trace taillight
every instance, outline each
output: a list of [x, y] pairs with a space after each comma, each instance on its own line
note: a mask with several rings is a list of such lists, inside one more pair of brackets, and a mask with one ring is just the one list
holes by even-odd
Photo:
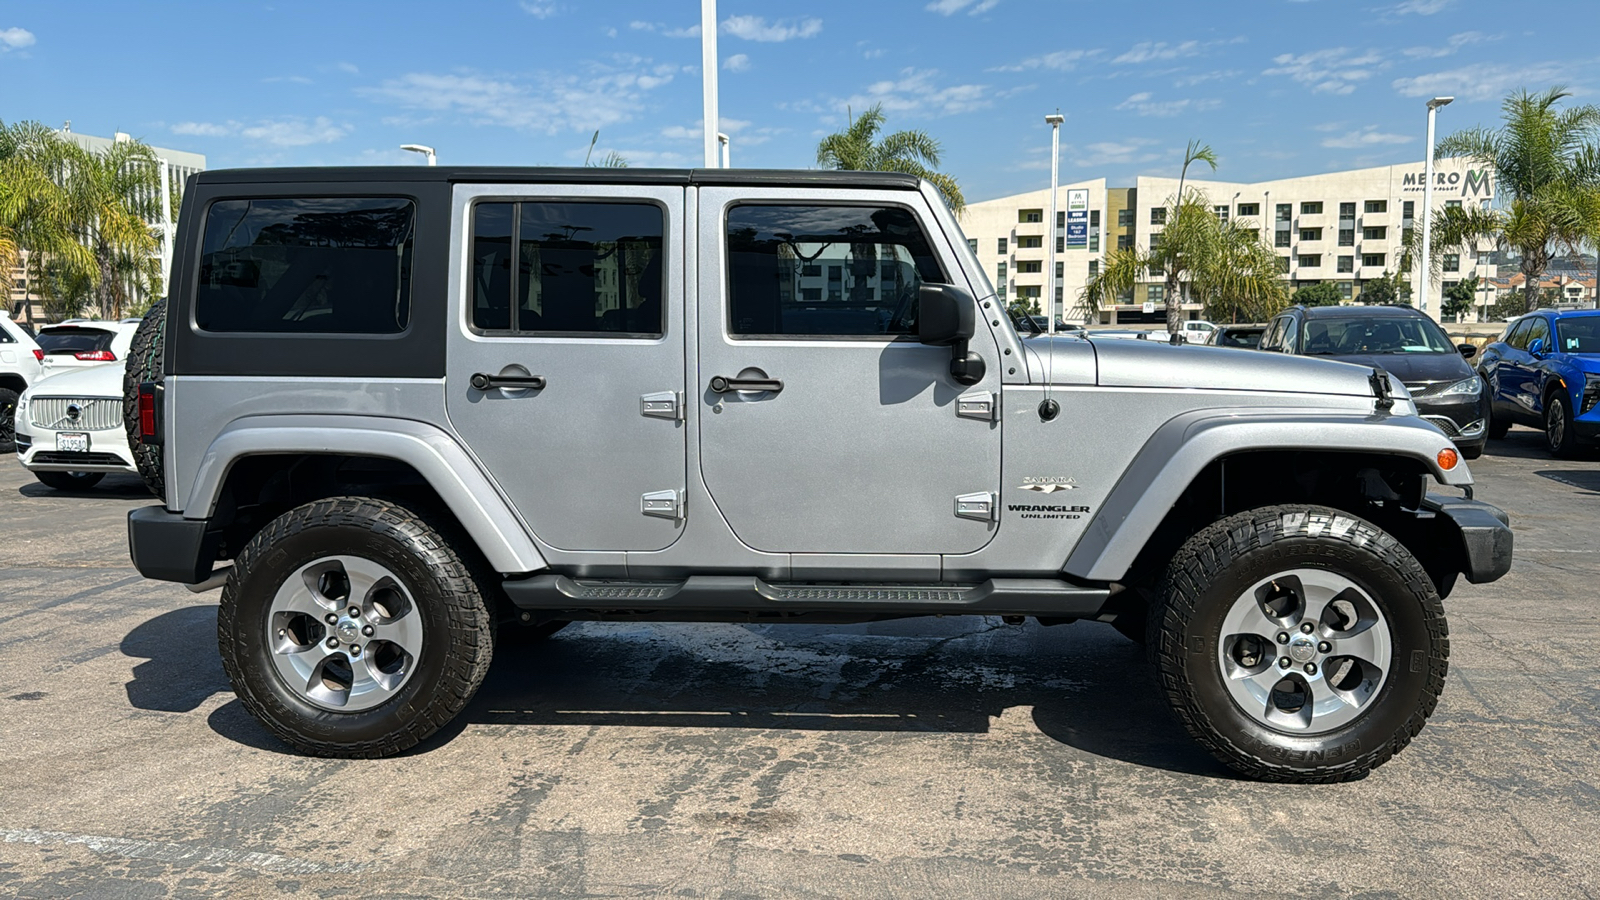
[[43, 350], [38, 348], [36, 348], [32, 351], [38, 361], [42, 363], [45, 358], [45, 354]]
[[138, 414], [141, 445], [156, 445], [161, 443], [157, 415], [159, 391], [158, 386], [151, 382], [140, 383], [138, 399]]
[[80, 351], [73, 354], [76, 359], [84, 361], [109, 362], [116, 361], [117, 357], [114, 353], [108, 350], [96, 350], [92, 351]]

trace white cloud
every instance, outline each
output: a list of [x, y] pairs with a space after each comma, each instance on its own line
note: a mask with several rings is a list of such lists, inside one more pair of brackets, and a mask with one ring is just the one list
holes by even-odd
[[1396, 15], [1415, 14], [1425, 16], [1432, 15], [1443, 11], [1452, 4], [1455, 0], [1402, 0], [1404, 1], [1384, 11]]
[[1371, 50], [1358, 54], [1348, 48], [1341, 47], [1315, 51], [1299, 55], [1282, 54], [1274, 58], [1275, 67], [1264, 70], [1263, 75], [1288, 75], [1296, 81], [1311, 87], [1313, 91], [1343, 95], [1352, 93], [1359, 82], [1369, 79], [1377, 70], [1388, 67], [1388, 62], [1376, 51]]
[[357, 92], [369, 98], [408, 110], [455, 115], [474, 125], [493, 125], [552, 134], [568, 130], [587, 131], [627, 121], [649, 107], [645, 99], [650, 92], [670, 82], [681, 69], [673, 64], [654, 65], [647, 59], [630, 56], [617, 65], [590, 64], [587, 74], [539, 72], [531, 82], [469, 72], [449, 73], [412, 72]]
[[1015, 91], [996, 91], [987, 85], [969, 84], [942, 86], [937, 83], [938, 71], [907, 68], [899, 73], [900, 77], [876, 82], [867, 86], [864, 91], [832, 104], [835, 109], [847, 106], [859, 111], [875, 104], [881, 105], [885, 112], [933, 116], [957, 114], [988, 107], [998, 97], [1007, 96]]
[[975, 0], [933, 0], [926, 5], [925, 9], [946, 16], [950, 16], [971, 6], [968, 15], [979, 15], [995, 7], [1001, 0], [978, 0], [974, 6]]
[[523, 10], [534, 17], [542, 19], [548, 18], [556, 14], [558, 10], [556, 4], [547, 0], [521, 0], [520, 5]]
[[720, 27], [722, 32], [745, 40], [761, 42], [782, 42], [797, 38], [811, 38], [822, 31], [822, 20], [815, 18], [808, 18], [787, 24], [780, 20], [769, 24], [763, 17], [757, 16], [731, 16], [723, 21]]
[[1154, 161], [1161, 158], [1162, 154], [1149, 149], [1158, 141], [1144, 138], [1131, 138], [1121, 142], [1100, 142], [1084, 145], [1080, 148], [1085, 154], [1070, 161], [1075, 165], [1082, 167], [1096, 167], [1120, 164], [1135, 164]]
[[1007, 72], [1018, 72], [1041, 69], [1057, 71], [1072, 71], [1081, 63], [1102, 53], [1102, 50], [1085, 50], [1073, 49], [1053, 52], [1039, 56], [1026, 58], [1015, 64], [993, 68], [988, 71]]
[[355, 64], [348, 62], [341, 62], [336, 65], [337, 70], [350, 74], [359, 74], [360, 70]]
[[21, 49], [31, 46], [37, 42], [34, 34], [20, 27], [0, 28], [0, 52], [7, 52]]
[[336, 123], [325, 116], [308, 120], [302, 117], [289, 117], [245, 123], [233, 119], [225, 123], [185, 122], [176, 124], [170, 129], [174, 134], [207, 137], [242, 137], [251, 141], [282, 147], [295, 147], [335, 142], [349, 135], [352, 130], [349, 126]]
[[[1326, 138], [1321, 143], [1322, 147], [1338, 149], [1357, 149], [1385, 145], [1393, 145], [1409, 143], [1416, 139], [1412, 136], [1379, 132], [1376, 125], [1371, 125], [1339, 136]], [[1331, 130], [1319, 125], [1318, 130]]]
[[1239, 70], [1217, 70], [1209, 72], [1192, 74], [1178, 78], [1174, 83], [1174, 87], [1189, 87], [1215, 80], [1224, 80], [1236, 78], [1243, 73]]
[[1142, 42], [1135, 45], [1128, 51], [1113, 59], [1113, 64], [1124, 64], [1141, 63], [1154, 60], [1172, 60], [1180, 57], [1197, 55], [1200, 51], [1201, 43], [1192, 39], [1175, 45], [1169, 45], [1164, 42]]
[[1537, 63], [1522, 67], [1492, 64], [1476, 64], [1450, 70], [1396, 79], [1390, 85], [1403, 96], [1416, 97], [1429, 97], [1449, 94], [1461, 99], [1480, 101], [1501, 99], [1509, 92], [1530, 84], [1560, 82], [1571, 77], [1574, 66], [1560, 63]]
[[1132, 95], [1114, 108], [1118, 110], [1130, 110], [1141, 116], [1170, 117], [1190, 110], [1198, 112], [1211, 110], [1221, 106], [1220, 101], [1213, 99], [1203, 99], [1199, 100], [1187, 99], [1160, 101], [1153, 100], [1151, 92], [1140, 92]]
[[670, 28], [663, 23], [634, 20], [629, 23], [629, 28], [633, 30], [651, 32], [658, 32], [669, 38], [689, 38], [698, 37], [700, 33], [699, 25], [684, 27], [676, 27]]
[[747, 71], [751, 68], [751, 64], [749, 56], [745, 54], [735, 54], [725, 59], [722, 64], [721, 68], [728, 71], [737, 73]]
[[309, 77], [297, 75], [291, 75], [289, 76], [276, 76], [263, 79], [263, 83], [291, 83], [307, 85], [315, 83]]
[[1414, 58], [1440, 58], [1452, 55], [1465, 47], [1476, 44], [1500, 39], [1496, 36], [1489, 36], [1477, 31], [1469, 31], [1452, 35], [1443, 47], [1412, 47], [1403, 51], [1406, 56]]

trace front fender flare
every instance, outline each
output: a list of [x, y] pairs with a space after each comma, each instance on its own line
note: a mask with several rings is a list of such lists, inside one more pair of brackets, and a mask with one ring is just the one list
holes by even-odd
[[1415, 416], [1325, 412], [1290, 409], [1208, 410], [1179, 415], [1158, 429], [1135, 456], [1063, 566], [1066, 574], [1095, 581], [1120, 581], [1166, 515], [1197, 475], [1214, 460], [1243, 450], [1303, 450], [1376, 453], [1414, 458], [1443, 485], [1462, 486], [1473, 483], [1464, 461], [1447, 471], [1438, 467], [1437, 452], [1453, 445], [1437, 427]]
[[496, 570], [506, 574], [540, 571], [548, 566], [526, 530], [501, 494], [459, 443], [441, 428], [418, 421], [362, 416], [328, 415], [265, 415], [240, 418], [223, 429], [206, 450], [184, 507], [186, 519], [212, 517], [223, 485], [234, 463], [247, 456], [278, 454], [334, 454], [392, 459], [412, 466], [436, 492]]

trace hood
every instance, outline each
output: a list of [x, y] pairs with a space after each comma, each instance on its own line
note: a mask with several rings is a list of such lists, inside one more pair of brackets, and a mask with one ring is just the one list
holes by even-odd
[[49, 374], [29, 387], [27, 394], [31, 396], [82, 397], [111, 397], [120, 400], [123, 396], [124, 363], [118, 362], [59, 370], [54, 374]]
[[[1135, 340], [1091, 340], [1056, 338], [1053, 343], [1039, 338], [1024, 342], [1030, 351], [1029, 374], [1034, 383], [1044, 383], [1047, 362], [1053, 370], [1049, 381], [1056, 384], [1097, 384], [1105, 386], [1260, 391], [1356, 396], [1371, 396], [1371, 369], [1329, 360], [1222, 347]], [[1404, 396], [1401, 386], [1395, 395]]]
[[1348, 354], [1313, 357], [1317, 359], [1328, 359], [1360, 365], [1368, 369], [1375, 367], [1383, 369], [1395, 379], [1408, 384], [1423, 382], [1452, 382], [1471, 378], [1475, 373], [1470, 364], [1458, 353], [1427, 353]]

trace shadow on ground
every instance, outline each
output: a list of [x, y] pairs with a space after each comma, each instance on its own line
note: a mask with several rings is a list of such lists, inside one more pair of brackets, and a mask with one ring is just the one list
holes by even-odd
[[57, 490], [35, 480], [18, 486], [18, 495], [33, 500], [68, 499], [99, 499], [108, 500], [153, 499], [151, 492], [137, 475], [125, 474], [108, 474], [101, 482], [86, 490]]

